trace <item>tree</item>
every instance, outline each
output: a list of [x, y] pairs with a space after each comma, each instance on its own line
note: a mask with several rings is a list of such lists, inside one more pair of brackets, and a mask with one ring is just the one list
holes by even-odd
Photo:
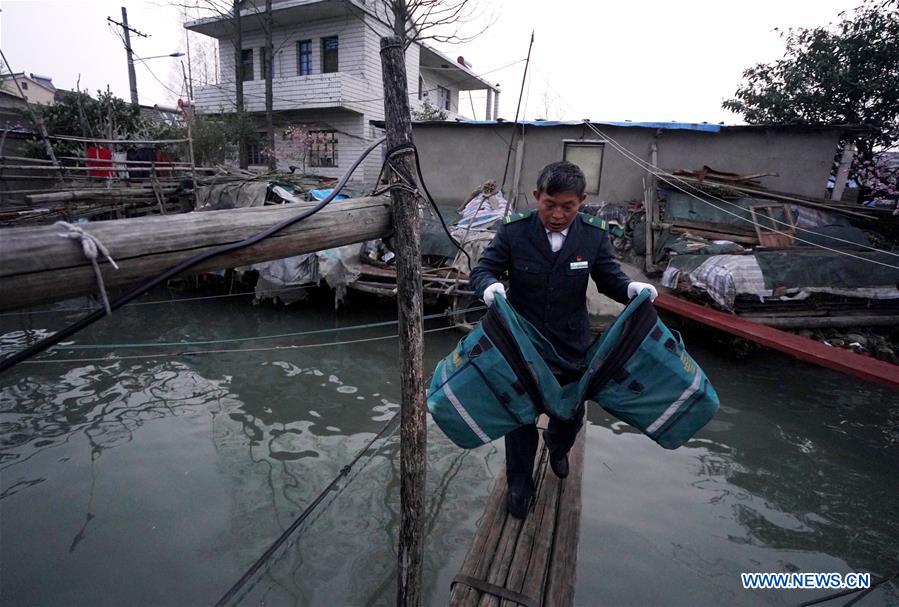
[[[428, 40], [447, 43], [460, 43], [470, 41], [485, 31], [492, 24], [491, 19], [475, 32], [464, 32], [467, 25], [473, 22], [478, 14], [478, 0], [377, 0], [367, 9], [379, 19], [390, 26], [394, 35], [402, 38], [407, 49], [412, 42]], [[363, 11], [349, 2], [349, 6], [360, 15]]]
[[867, 0], [849, 14], [840, 12], [840, 22], [823, 27], [790, 29], [782, 33], [786, 46], [784, 58], [769, 64], [760, 63], [745, 70], [743, 74], [745, 81], [737, 90], [734, 98], [723, 102], [723, 108], [742, 114], [747, 123], [822, 124], [863, 124], [872, 128], [872, 132], [852, 136], [862, 158], [870, 160], [878, 148], [889, 148], [899, 141], [899, 10], [899, 0]]

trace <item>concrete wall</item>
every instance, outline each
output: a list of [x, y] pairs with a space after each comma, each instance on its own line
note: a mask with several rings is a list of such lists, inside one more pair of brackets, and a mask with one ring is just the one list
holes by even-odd
[[[666, 170], [697, 170], [706, 165], [718, 170], [742, 174], [777, 173], [759, 180], [769, 189], [811, 196], [823, 197], [839, 135], [836, 130], [793, 132], [784, 129], [746, 130], [736, 128], [714, 133], [680, 130], [663, 130], [658, 137], [659, 165]], [[513, 124], [486, 125], [419, 124], [414, 126], [414, 136], [422, 159], [424, 175], [432, 194], [440, 204], [458, 205], [465, 196], [487, 179], [492, 178], [500, 185]], [[587, 127], [579, 126], [525, 126], [524, 152], [519, 183], [518, 209], [529, 198], [537, 175], [542, 167], [551, 162], [563, 159], [564, 140], [599, 141], [603, 139]], [[606, 143], [604, 150], [599, 195], [589, 197], [588, 203], [642, 200], [644, 169]], [[601, 132], [637, 156], [648, 161], [656, 128], [596, 126]], [[513, 150], [507, 174], [505, 194], [510, 197], [514, 191], [515, 154]]]

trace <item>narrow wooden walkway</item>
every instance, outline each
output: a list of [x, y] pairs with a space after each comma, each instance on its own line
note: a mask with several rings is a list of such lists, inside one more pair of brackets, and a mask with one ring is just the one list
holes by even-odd
[[[570, 473], [566, 480], [559, 480], [549, 468], [547, 454], [541, 436], [535, 473], [537, 492], [528, 515], [523, 521], [509, 516], [505, 508], [507, 491], [505, 473], [499, 474], [474, 539], [460, 571], [453, 584], [450, 605], [461, 607], [568, 606], [573, 605], [581, 508], [581, 490], [586, 431], [582, 429], [569, 455]], [[540, 426], [545, 427], [546, 418], [542, 418]]]

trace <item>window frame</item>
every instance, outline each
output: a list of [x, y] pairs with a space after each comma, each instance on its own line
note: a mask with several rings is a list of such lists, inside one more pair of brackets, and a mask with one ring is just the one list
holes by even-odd
[[[322, 37], [320, 46], [322, 55], [321, 62], [321, 73], [335, 73], [339, 72], [339, 36], [335, 35], [333, 36]], [[329, 58], [333, 55], [333, 69], [329, 69]], [[334, 41], [334, 48], [330, 49], [326, 48], [329, 42]]]
[[241, 50], [241, 78], [243, 82], [253, 81], [255, 78], [254, 52], [252, 48]]
[[596, 177], [596, 187], [595, 192], [588, 187], [584, 192], [591, 195], [598, 195], [602, 184], [602, 172], [604, 161], [606, 140], [563, 139], [563, 160], [569, 160], [569, 156], [568, 152], [570, 148], [597, 148], [600, 150], [599, 167]]
[[[302, 76], [311, 75], [313, 70], [312, 49], [312, 39], [297, 40], [297, 75]], [[307, 71], [303, 72], [304, 62], [304, 57], [307, 61]], [[303, 51], [304, 44], [306, 47], [306, 52]]]
[[437, 104], [438, 108], [447, 111], [451, 111], [451, 92], [449, 88], [438, 84], [436, 85], [437, 93]]
[[[339, 168], [338, 147], [339, 142], [336, 130], [317, 130], [315, 131], [309, 131], [310, 135], [315, 134], [325, 134], [329, 135], [328, 140], [320, 143], [314, 142], [309, 145], [309, 157], [308, 166], [311, 168]], [[327, 162], [323, 162], [322, 150], [331, 152], [326, 154]]]
[[261, 145], [259, 142], [247, 142], [245, 145], [248, 165], [257, 166], [266, 164], [263, 159]]

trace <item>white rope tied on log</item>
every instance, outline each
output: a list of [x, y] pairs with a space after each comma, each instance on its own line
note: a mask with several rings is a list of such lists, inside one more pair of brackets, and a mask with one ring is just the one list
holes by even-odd
[[107, 314], [111, 315], [112, 311], [109, 302], [102, 274], [99, 267], [98, 254], [102, 253], [111, 265], [118, 271], [119, 268], [107, 249], [100, 240], [79, 226], [63, 221], [58, 221], [54, 225], [66, 228], [67, 232], [57, 234], [61, 237], [80, 241], [84, 256], [90, 260], [97, 280], [100, 296]]

